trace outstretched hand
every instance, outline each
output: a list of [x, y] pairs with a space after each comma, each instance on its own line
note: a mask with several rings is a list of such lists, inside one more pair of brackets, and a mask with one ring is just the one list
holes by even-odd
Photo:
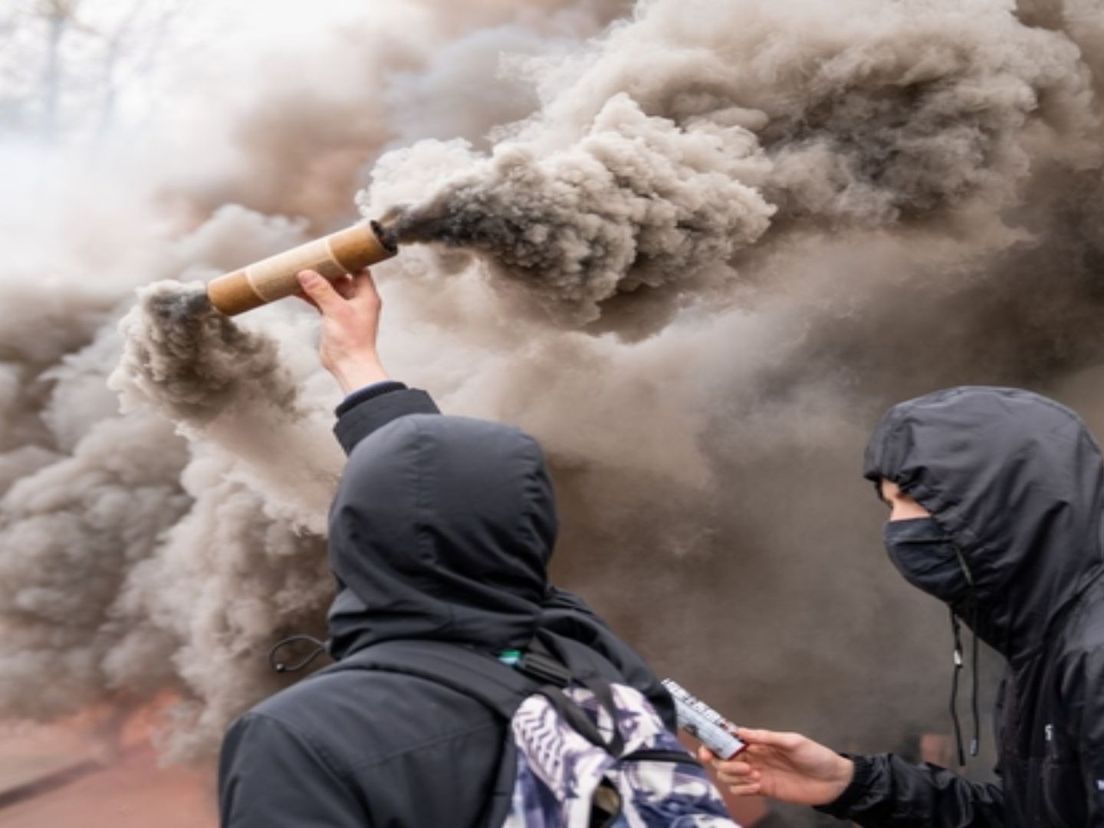
[[305, 270], [297, 275], [301, 289], [300, 297], [316, 307], [322, 315], [322, 332], [319, 349], [321, 363], [337, 380], [343, 391], [347, 393], [372, 383], [388, 379], [377, 352], [377, 339], [382, 303], [369, 270], [365, 270], [331, 283], [315, 271]]
[[699, 749], [699, 758], [716, 769], [719, 780], [738, 796], [762, 795], [790, 803], [809, 805], [825, 805], [837, 799], [850, 783], [854, 770], [853, 761], [800, 734], [740, 728], [736, 734], [747, 744], [747, 748], [731, 760], [720, 760], [705, 747]]

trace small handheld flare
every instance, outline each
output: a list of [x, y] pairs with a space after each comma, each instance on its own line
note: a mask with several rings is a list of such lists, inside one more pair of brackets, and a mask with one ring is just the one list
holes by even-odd
[[314, 270], [333, 282], [347, 273], [355, 273], [370, 265], [393, 257], [398, 251], [397, 241], [388, 228], [376, 221], [357, 224], [319, 239], [307, 243], [214, 279], [207, 285], [207, 295], [212, 305], [226, 315], [235, 315], [291, 295], [299, 289], [296, 274], [305, 269]]
[[691, 694], [672, 679], [663, 679], [662, 683], [676, 704], [676, 713], [679, 726], [698, 739], [714, 754], [722, 759], [730, 759], [746, 748], [746, 743], [735, 736], [736, 726], [723, 717], [715, 710]]

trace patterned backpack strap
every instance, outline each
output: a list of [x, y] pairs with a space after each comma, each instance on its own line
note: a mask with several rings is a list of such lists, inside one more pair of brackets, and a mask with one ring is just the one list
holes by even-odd
[[[572, 680], [589, 690], [599, 707], [612, 717], [616, 709], [612, 687], [613, 683], [624, 684], [625, 680], [613, 664], [593, 649], [578, 641], [559, 636], [545, 635], [539, 632], [530, 646], [530, 650], [544, 654], [559, 663]], [[551, 700], [565, 718], [590, 740], [615, 756], [620, 756], [625, 748], [624, 736], [616, 726], [608, 738], [594, 741], [583, 727], [578, 724], [574, 714], [569, 714], [563, 709], [564, 705], [578, 711], [576, 703], [561, 693]], [[591, 718], [579, 710], [579, 714], [587, 723], [591, 722]]]

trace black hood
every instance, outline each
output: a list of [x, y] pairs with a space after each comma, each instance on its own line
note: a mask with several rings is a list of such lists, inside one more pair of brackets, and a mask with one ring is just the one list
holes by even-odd
[[983, 387], [960, 387], [931, 394], [894, 406], [879, 423], [865, 453], [864, 476], [875, 482], [886, 477], [924, 506], [961, 551], [975, 583], [977, 611], [974, 621], [976, 634], [1011, 660], [1034, 653], [1051, 623], [1104, 568], [1101, 545], [1101, 513], [1104, 490], [1104, 466], [1098, 446], [1076, 414], [1056, 402], [1024, 390]]
[[459, 417], [420, 414], [399, 418], [361, 440], [351, 453], [330, 516], [330, 564], [341, 588], [330, 613], [331, 653], [338, 658], [357, 648], [388, 639], [411, 638], [454, 641], [494, 650], [524, 646], [531, 638], [549, 594], [546, 568], [555, 540], [557, 524], [553, 491], [538, 443], [517, 429], [496, 423]]

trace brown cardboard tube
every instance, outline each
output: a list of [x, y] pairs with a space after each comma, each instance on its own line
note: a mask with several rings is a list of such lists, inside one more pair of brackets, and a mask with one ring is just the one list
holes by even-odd
[[381, 225], [373, 221], [358, 224], [247, 266], [212, 280], [207, 287], [207, 295], [213, 306], [226, 315], [235, 315], [294, 294], [300, 288], [296, 276], [301, 270], [312, 269], [333, 282], [347, 273], [355, 273], [370, 265], [390, 258], [397, 253], [398, 247]]

